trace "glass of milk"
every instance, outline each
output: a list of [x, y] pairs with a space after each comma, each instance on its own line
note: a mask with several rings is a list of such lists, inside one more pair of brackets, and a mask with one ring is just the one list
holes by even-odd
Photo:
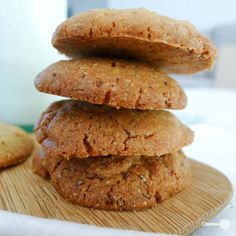
[[66, 0], [26, 0], [22, 1], [16, 0], [0, 0], [0, 121], [21, 125], [33, 125], [37, 120], [44, 109], [54, 100], [58, 100], [61, 98], [37, 92], [34, 86], [34, 79], [38, 73], [54, 62], [64, 58], [51, 46], [51, 38], [56, 26], [66, 19], [67, 15], [67, 4]]

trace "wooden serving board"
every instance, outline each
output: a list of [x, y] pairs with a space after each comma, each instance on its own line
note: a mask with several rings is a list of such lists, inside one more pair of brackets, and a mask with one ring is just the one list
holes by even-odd
[[232, 196], [232, 186], [228, 179], [220, 172], [204, 164], [191, 160], [191, 164], [193, 175], [193, 183], [191, 187], [174, 196], [162, 203], [158, 204], [155, 208], [140, 212], [119, 212], [105, 211], [89, 209], [72, 204], [64, 200], [54, 189], [51, 185], [50, 181], [46, 181], [32, 173], [31, 168], [32, 157], [27, 160], [27, 161], [17, 166], [0, 171], [0, 209], [15, 212], [22, 213], [27, 215], [85, 223], [93, 225], [135, 230], [157, 232], [179, 234], [189, 234], [201, 226], [202, 222], [206, 221], [223, 209], [230, 200]]

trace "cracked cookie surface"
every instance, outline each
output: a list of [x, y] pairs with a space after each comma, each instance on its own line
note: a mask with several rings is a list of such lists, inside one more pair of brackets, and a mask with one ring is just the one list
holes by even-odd
[[71, 98], [96, 104], [106, 104], [117, 108], [121, 107], [133, 109], [153, 110], [170, 109], [183, 109], [187, 103], [187, 98], [183, 90], [177, 82], [164, 73], [154, 68], [147, 64], [131, 61], [103, 58], [82, 58], [66, 61], [60, 61], [51, 65], [39, 74], [35, 80], [35, 86], [39, 91]]
[[107, 106], [95, 105], [74, 100], [63, 100], [54, 103], [43, 113], [35, 129], [36, 137], [46, 153], [52, 156], [61, 156], [67, 158], [86, 158], [90, 156], [105, 156], [109, 155], [130, 156], [134, 155], [159, 156], [168, 153], [172, 153], [193, 142], [193, 132], [186, 126], [179, 121], [172, 113], [163, 110], [159, 111], [147, 111], [124, 109], [117, 109]]
[[72, 202], [83, 206], [108, 210], [143, 210], [155, 206], [156, 203], [164, 200], [191, 185], [191, 172], [188, 160], [181, 150], [172, 154], [167, 154], [160, 157], [135, 156], [129, 157], [123, 157], [113, 156], [82, 159], [75, 158], [68, 160], [58, 157], [46, 157], [46, 167], [49, 172], [51, 180], [57, 191], [65, 198]]
[[63, 53], [71, 57], [86, 56], [108, 56], [115, 57], [132, 58], [136, 60], [145, 61], [170, 73], [192, 73], [211, 68], [213, 66], [216, 56], [216, 48], [210, 40], [199, 32], [195, 27], [186, 21], [175, 20], [141, 8], [142, 9], [124, 9], [120, 10], [108, 9], [100, 9], [88, 11], [70, 18], [57, 27], [52, 39], [53, 46]]

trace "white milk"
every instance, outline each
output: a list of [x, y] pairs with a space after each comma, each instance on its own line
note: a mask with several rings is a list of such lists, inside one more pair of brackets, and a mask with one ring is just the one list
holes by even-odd
[[61, 98], [37, 92], [33, 84], [35, 76], [42, 70], [50, 64], [64, 58], [51, 46], [51, 38], [56, 26], [66, 19], [67, 13], [67, 7], [66, 0], [0, 0], [0, 121], [3, 121], [12, 123], [25, 125], [34, 124], [43, 110], [54, 100], [58, 100]]

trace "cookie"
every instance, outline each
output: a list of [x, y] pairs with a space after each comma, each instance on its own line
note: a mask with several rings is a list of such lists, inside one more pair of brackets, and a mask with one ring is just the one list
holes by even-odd
[[183, 90], [177, 82], [162, 72], [153, 68], [149, 65], [132, 61], [114, 59], [88, 58], [66, 61], [61, 61], [51, 65], [38, 75], [35, 81], [35, 86], [39, 91], [71, 98], [96, 104], [106, 104], [118, 108], [119, 107], [148, 110], [173, 109], [183, 109], [187, 103], [187, 98]]
[[0, 168], [4, 168], [13, 165], [17, 164], [23, 161], [29, 157], [33, 149], [33, 144], [32, 140], [28, 134], [25, 131], [18, 127], [11, 125], [3, 123], [0, 123]]
[[117, 109], [107, 106], [96, 105], [73, 100], [63, 100], [52, 104], [42, 115], [38, 123], [35, 128], [36, 138], [46, 152], [53, 156], [62, 156], [66, 158], [76, 157], [79, 158], [86, 158], [90, 156], [103, 156], [110, 155], [131, 156], [135, 155], [158, 156], [168, 153], [174, 152], [193, 142], [193, 132], [183, 124], [171, 113], [165, 110], [157, 111], [147, 111], [124, 109]]
[[32, 164], [32, 169], [33, 173], [34, 173], [45, 179], [49, 177], [47, 168], [46, 167], [46, 155], [42, 148], [39, 148], [34, 154]]
[[164, 70], [169, 73], [192, 73], [212, 68], [216, 55], [216, 50], [212, 42], [198, 31], [193, 25], [185, 21], [175, 20], [141, 8], [142, 9], [126, 9], [118, 10], [104, 9], [92, 10], [72, 17], [67, 20], [57, 27], [52, 39], [53, 46], [63, 53], [70, 57], [89, 56], [105, 56], [131, 58], [138, 60], [145, 61]]
[[191, 172], [188, 160], [181, 150], [172, 154], [167, 154], [160, 157], [134, 156], [125, 157], [113, 156], [82, 159], [75, 158], [68, 160], [61, 157], [47, 157], [46, 162], [49, 169], [51, 180], [57, 191], [65, 198], [72, 202], [82, 206], [108, 210], [143, 210], [155, 206], [157, 202], [160, 202], [177, 193], [191, 184]]

